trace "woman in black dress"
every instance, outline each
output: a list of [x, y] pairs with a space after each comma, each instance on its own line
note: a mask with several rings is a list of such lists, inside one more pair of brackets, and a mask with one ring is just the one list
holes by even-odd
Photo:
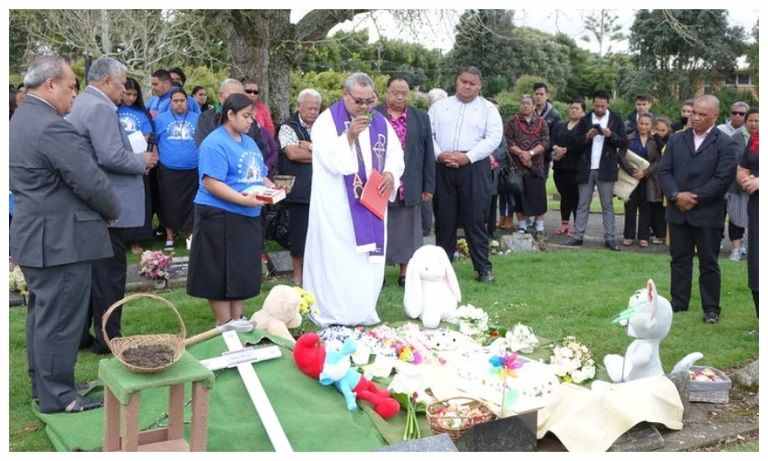
[[759, 285], [758, 272], [758, 240], [759, 234], [758, 225], [759, 195], [759, 118], [758, 109], [751, 109], [746, 115], [746, 125], [749, 132], [750, 138], [743, 156], [737, 170], [737, 180], [742, 188], [749, 194], [748, 209], [748, 246], [747, 250], [748, 266], [748, 282], [752, 293], [757, 316], [759, 317], [758, 289]]
[[554, 178], [554, 182], [560, 196], [561, 225], [554, 234], [571, 234], [570, 222], [571, 216], [575, 219], [579, 195], [577, 179], [579, 163], [584, 147], [584, 134], [579, 132], [579, 122], [584, 116], [586, 112], [585, 101], [578, 97], [570, 101], [567, 120], [559, 122], [554, 126], [551, 138]]

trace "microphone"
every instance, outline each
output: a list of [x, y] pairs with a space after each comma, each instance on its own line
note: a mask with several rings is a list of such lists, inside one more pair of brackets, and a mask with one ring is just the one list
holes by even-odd
[[156, 146], [156, 143], [155, 138], [153, 133], [150, 133], [147, 139], [147, 150], [148, 152], [152, 152]]

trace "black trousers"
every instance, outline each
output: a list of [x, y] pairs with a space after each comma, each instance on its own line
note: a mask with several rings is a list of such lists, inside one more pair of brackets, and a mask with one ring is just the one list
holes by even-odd
[[[82, 340], [87, 343], [89, 331], [92, 322], [96, 344], [103, 347], [107, 347], [102, 331], [102, 317], [110, 306], [125, 296], [127, 263], [126, 254], [127, 242], [125, 238], [128, 229], [118, 228], [109, 228], [109, 233], [114, 255], [110, 258], [105, 258], [92, 261], [92, 279], [90, 293], [89, 315], [85, 323]], [[121, 318], [122, 308], [118, 308], [110, 316], [106, 329], [110, 339], [121, 335]]]
[[456, 250], [457, 230], [459, 224], [463, 227], [467, 240], [474, 269], [481, 274], [489, 273], [492, 267], [488, 257], [489, 236], [487, 230], [487, 219], [490, 201], [490, 183], [489, 178], [490, 162], [487, 158], [459, 168], [450, 168], [437, 163], [436, 172], [435, 220], [436, 226], [436, 243], [444, 249], [451, 261]]
[[669, 223], [671, 264], [671, 303], [674, 311], [687, 310], [689, 306], [692, 282], [694, 249], [699, 259], [699, 286], [703, 312], [720, 313], [720, 303], [721, 277], [718, 259], [720, 240], [722, 228], [710, 228], [698, 227], [687, 224], [677, 224]]
[[44, 413], [61, 411], [72, 401], [78, 397], [75, 385], [75, 370], [80, 334], [87, 319], [89, 291], [91, 284], [91, 262], [81, 262], [44, 268], [21, 267], [29, 288], [28, 311], [26, 323], [26, 342], [28, 365], [28, 372], [32, 385], [32, 397], [38, 399], [40, 410]]
[[651, 229], [655, 237], [659, 239], [666, 239], [666, 234], [667, 226], [665, 212], [665, 208], [663, 202], [649, 202], [651, 217]]
[[490, 239], [494, 236], [496, 229], [496, 221], [497, 217], [498, 201], [499, 196], [500, 195], [496, 194], [491, 195], [490, 205], [487, 222], [487, 231]]
[[560, 196], [560, 204], [561, 222], [569, 221], [572, 215], [575, 222], [579, 198], [579, 189], [577, 179], [577, 172], [574, 171], [554, 169], [554, 182]]
[[637, 235], [637, 239], [648, 241], [650, 236], [651, 214], [650, 204], [647, 200], [645, 182], [641, 181], [624, 204], [625, 214], [624, 239], [634, 240]]

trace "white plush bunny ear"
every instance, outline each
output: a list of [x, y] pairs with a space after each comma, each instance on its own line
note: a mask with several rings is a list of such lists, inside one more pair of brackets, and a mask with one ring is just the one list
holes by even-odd
[[652, 279], [649, 279], [647, 283], [648, 302], [652, 305], [651, 312], [651, 319], [655, 318], [657, 307], [657, 294], [655, 284]]
[[406, 314], [413, 319], [417, 318], [421, 315], [423, 307], [422, 283], [420, 277], [421, 267], [423, 264], [424, 252], [417, 250], [411, 258], [407, 266], [405, 279], [404, 296], [403, 300]]
[[441, 256], [443, 260], [443, 265], [445, 269], [445, 276], [448, 283], [449, 287], [459, 303], [461, 300], [461, 293], [457, 278], [453, 267], [445, 251], [441, 249]]

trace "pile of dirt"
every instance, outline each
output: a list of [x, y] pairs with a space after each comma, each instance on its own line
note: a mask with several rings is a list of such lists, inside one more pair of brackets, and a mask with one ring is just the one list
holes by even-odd
[[148, 368], [158, 368], [169, 365], [173, 361], [174, 355], [174, 350], [170, 347], [166, 345], [154, 344], [142, 345], [131, 347], [123, 352], [122, 358], [125, 362], [137, 367]]

